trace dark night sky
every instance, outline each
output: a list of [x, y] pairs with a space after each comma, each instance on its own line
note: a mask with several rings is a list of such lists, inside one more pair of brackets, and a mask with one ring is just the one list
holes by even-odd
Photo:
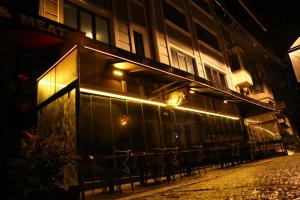
[[[216, 0], [223, 5], [225, 9], [229, 11], [239, 22], [245, 26], [247, 30], [256, 36], [262, 43], [266, 42], [265, 44], [272, 48], [275, 53], [281, 58], [283, 57], [289, 47], [290, 47], [300, 34], [300, 18], [299, 14], [300, 6], [300, 1], [296, 0], [229, 0]], [[264, 31], [261, 27], [251, 16], [242, 5], [242, 4], [246, 5], [247, 9], [255, 15], [259, 22], [265, 27], [267, 31]]]

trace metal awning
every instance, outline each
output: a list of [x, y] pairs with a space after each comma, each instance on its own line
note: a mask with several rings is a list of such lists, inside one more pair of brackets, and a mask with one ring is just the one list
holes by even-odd
[[[126, 62], [132, 65], [140, 67], [140, 69], [134, 69], [132, 73], [137, 73], [150, 74], [153, 78], [155, 73], [164, 74], [164, 78], [170, 80], [163, 89], [170, 92], [182, 88], [194, 88], [197, 92], [216, 97], [237, 104], [242, 107], [250, 107], [262, 109], [266, 112], [274, 111], [278, 110], [274, 106], [264, 103], [249, 97], [241, 94], [223, 86], [214, 83], [201, 77], [196, 76], [187, 72], [180, 70], [169, 65], [164, 64], [147, 58], [137, 56], [137, 55], [127, 51], [120, 49], [116, 47], [107, 45], [102, 43], [90, 42], [90, 40], [87, 40], [84, 45], [84, 48], [115, 58], [115, 63], [122, 62]], [[149, 98], [153, 99], [157, 95], [158, 91], [153, 91], [153, 95]]]

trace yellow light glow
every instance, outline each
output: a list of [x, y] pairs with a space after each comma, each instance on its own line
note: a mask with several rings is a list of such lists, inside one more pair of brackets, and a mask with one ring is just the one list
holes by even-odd
[[224, 100], [223, 103], [226, 104], [229, 102], [226, 100]]
[[173, 93], [169, 94], [168, 100], [166, 102], [167, 107], [173, 108], [182, 104], [183, 100], [185, 99], [185, 95], [181, 92], [171, 92]]
[[45, 85], [55, 86], [58, 87], [62, 88], [66, 87], [66, 85], [52, 82], [41, 79], [42, 80], [39, 80], [38, 84]]
[[195, 94], [195, 91], [191, 90], [189, 90], [189, 93], [194, 94]]
[[63, 56], [55, 63], [46, 71], [37, 79], [37, 81], [41, 80], [45, 75], [49, 73], [49, 71], [51, 71], [55, 66], [56, 68], [56, 65], [66, 58], [69, 54], [73, 52], [73, 50], [77, 48], [77, 45], [76, 45], [73, 47]]
[[114, 63], [113, 66], [118, 69], [122, 69], [121, 70], [127, 69], [127, 67], [125, 63], [126, 62], [122, 62], [118, 63]]
[[125, 116], [122, 116], [120, 122], [121, 126], [126, 126], [128, 123], [129, 119], [127, 115], [123, 115]]
[[[128, 100], [135, 101], [147, 104], [153, 105], [166, 107], [166, 105], [167, 104], [154, 101], [151, 101], [134, 97], [133, 97], [122, 95], [106, 92], [93, 90], [84, 88], [80, 88], [80, 92], [91, 94], [93, 94], [103, 96], [116, 98]], [[235, 120], [239, 120], [239, 117], [230, 116], [228, 115], [224, 115], [216, 113], [209, 112], [201, 110], [184, 107], [179, 106], [174, 109], [188, 111], [205, 114], [209, 115], [222, 117], [231, 119]]]
[[86, 34], [86, 37], [88, 37], [92, 39], [93, 37], [92, 32], [86, 32], [85, 36]]
[[118, 70], [114, 70], [113, 73], [114, 75], [119, 76], [123, 76], [123, 72]]

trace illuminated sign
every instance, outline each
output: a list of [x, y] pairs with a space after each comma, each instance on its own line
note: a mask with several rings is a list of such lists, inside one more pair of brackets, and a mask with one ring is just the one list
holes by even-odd
[[167, 108], [174, 108], [181, 105], [183, 102], [185, 98], [185, 95], [181, 92], [176, 91], [171, 93], [168, 96], [167, 101], [166, 99], [166, 104]]

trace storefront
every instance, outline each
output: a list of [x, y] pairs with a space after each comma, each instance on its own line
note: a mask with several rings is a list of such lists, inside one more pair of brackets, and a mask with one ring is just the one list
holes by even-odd
[[[191, 77], [169, 66], [147, 60], [138, 60], [126, 52], [113, 47], [103, 46], [94, 47], [86, 46], [75, 46], [42, 76], [38, 80], [38, 132], [45, 135], [54, 134], [60, 134], [68, 137], [83, 158], [91, 155], [104, 156], [113, 155], [115, 151], [129, 150], [133, 152], [149, 152], [154, 149], [175, 148], [186, 150], [201, 146], [225, 146], [229, 144], [247, 144], [249, 140], [249, 134], [244, 125], [244, 116], [249, 119], [250, 115], [271, 111], [275, 109], [220, 87], [215, 87], [209, 82], [197, 77]], [[181, 102], [176, 105], [170, 106], [170, 101]]]

